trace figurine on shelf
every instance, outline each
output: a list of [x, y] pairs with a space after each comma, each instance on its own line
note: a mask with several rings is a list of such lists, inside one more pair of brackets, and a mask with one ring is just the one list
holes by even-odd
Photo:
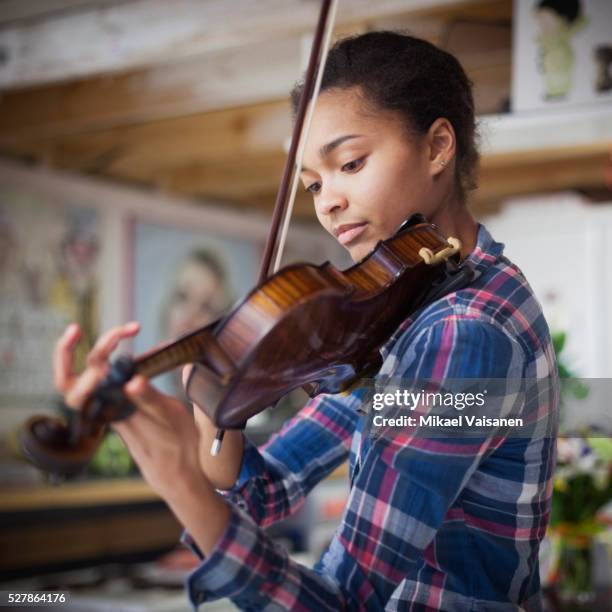
[[565, 98], [572, 89], [575, 60], [574, 51], [571, 44], [572, 37], [586, 25], [586, 19], [582, 12], [580, 0], [541, 0], [536, 6], [536, 17], [540, 32], [537, 40], [539, 47], [539, 68], [544, 77], [545, 91], [545, 99]]

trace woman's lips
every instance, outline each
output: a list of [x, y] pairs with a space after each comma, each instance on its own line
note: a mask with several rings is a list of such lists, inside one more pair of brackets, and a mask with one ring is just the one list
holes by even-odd
[[338, 241], [343, 245], [347, 245], [361, 235], [366, 228], [367, 224], [366, 222], [358, 224], [349, 224], [340, 226], [335, 232], [337, 236]]

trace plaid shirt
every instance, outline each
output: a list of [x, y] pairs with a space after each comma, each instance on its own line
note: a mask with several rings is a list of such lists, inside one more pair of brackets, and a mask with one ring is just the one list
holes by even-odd
[[[381, 351], [385, 362], [379, 375], [407, 380], [480, 378], [484, 379], [549, 378], [551, 393], [540, 396], [523, 413], [532, 424], [528, 438], [496, 434], [476, 438], [429, 439], [412, 435], [409, 429], [377, 438], [364, 433], [369, 415], [363, 413], [361, 393], [317, 396], [258, 449], [245, 437], [244, 459], [235, 487], [222, 493], [230, 502], [231, 520], [211, 555], [205, 559], [186, 531], [182, 538], [203, 560], [187, 579], [187, 590], [193, 605], [227, 596], [242, 610], [415, 610], [540, 610], [538, 548], [549, 520], [557, 420], [558, 388], [555, 357], [549, 332], [540, 307], [520, 270], [502, 255], [503, 245], [494, 241], [481, 224], [476, 248], [466, 260], [476, 273], [469, 286], [432, 303], [405, 321]], [[262, 528], [295, 512], [311, 489], [349, 457], [350, 494], [342, 519], [327, 550], [312, 569], [296, 563]]]

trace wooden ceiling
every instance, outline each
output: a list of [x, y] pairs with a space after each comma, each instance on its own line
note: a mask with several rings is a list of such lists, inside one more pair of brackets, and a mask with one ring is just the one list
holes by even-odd
[[[210, 198], [236, 206], [270, 210], [283, 166], [290, 123], [287, 95], [299, 75], [319, 4], [311, 0], [150, 0], [50, 2], [0, 0], [0, 153], [8, 157], [206, 200]], [[474, 83], [477, 103], [480, 112], [498, 112], [510, 95], [511, 29], [511, 0], [436, 0], [425, 4], [422, 0], [344, 0], [339, 7], [337, 35], [383, 27], [408, 28], [459, 55]], [[484, 211], [504, 196], [542, 189], [537, 156], [525, 157], [484, 156], [480, 191], [473, 204]], [[603, 180], [604, 149], [595, 146], [580, 153], [575, 166], [576, 150], [567, 153], [562, 172], [556, 172], [554, 187], [597, 187]], [[297, 216], [312, 217], [311, 201], [302, 193], [296, 205]]]

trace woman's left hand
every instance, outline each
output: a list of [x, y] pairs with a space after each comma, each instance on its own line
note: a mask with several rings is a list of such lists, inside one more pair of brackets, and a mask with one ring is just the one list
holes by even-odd
[[137, 409], [128, 419], [112, 423], [112, 427], [124, 441], [143, 476], [154, 490], [164, 497], [176, 490], [179, 479], [188, 482], [196, 478], [205, 478], [198, 463], [198, 432], [193, 417], [179, 400], [158, 391], [143, 376], [136, 376], [124, 386], [124, 391]]

